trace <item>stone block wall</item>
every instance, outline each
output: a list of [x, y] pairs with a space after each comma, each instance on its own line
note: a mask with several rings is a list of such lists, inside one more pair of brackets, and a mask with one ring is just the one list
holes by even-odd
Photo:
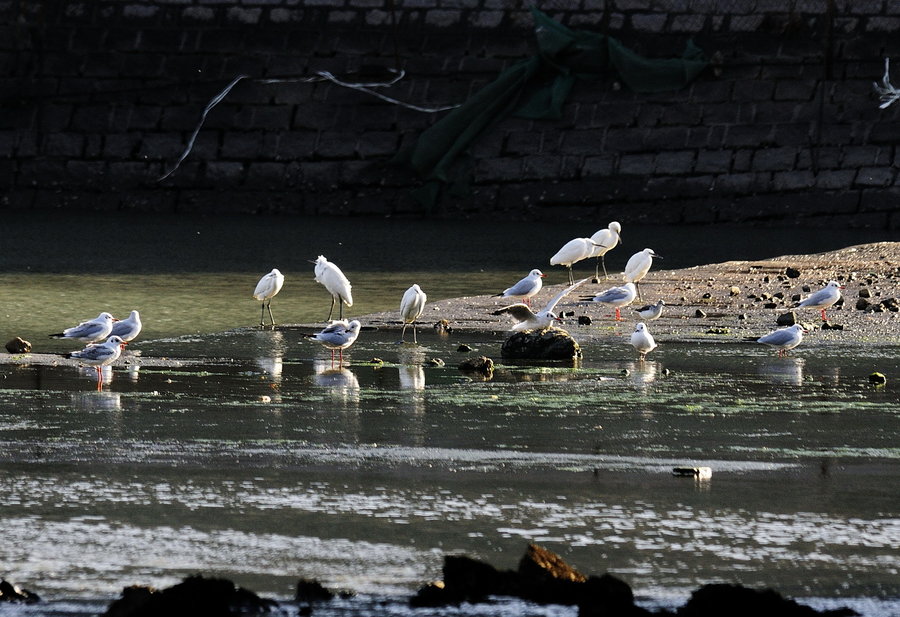
[[[568, 27], [606, 33], [647, 57], [673, 57], [692, 38], [714, 61], [693, 83], [677, 91], [652, 94], [632, 93], [613, 72], [594, 82], [577, 82], [558, 120], [502, 119], [479, 136], [455, 168], [470, 190], [443, 192], [436, 203], [425, 206], [414, 196], [423, 179], [388, 163], [448, 111], [421, 111], [463, 103], [507, 68], [537, 53], [529, 1], [520, 0], [0, 0], [0, 208], [134, 209], [164, 212], [260, 212], [588, 219], [683, 223], [744, 221], [899, 228], [897, 171], [900, 103], [881, 110], [872, 83], [882, 78], [885, 57], [897, 61], [895, 83], [900, 87], [900, 0], [536, 0], [535, 6]], [[180, 158], [208, 103], [239, 75], [246, 76], [209, 112], [188, 155], [174, 173], [161, 180]]]

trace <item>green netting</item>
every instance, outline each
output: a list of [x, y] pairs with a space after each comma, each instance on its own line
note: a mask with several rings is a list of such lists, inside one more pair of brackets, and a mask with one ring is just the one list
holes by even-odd
[[562, 108], [576, 81], [593, 81], [613, 70], [631, 90], [644, 93], [678, 90], [691, 81], [709, 64], [702, 51], [689, 40], [681, 57], [662, 59], [645, 58], [624, 46], [617, 39], [602, 34], [570, 29], [551, 19], [539, 10], [531, 8], [539, 51], [537, 55], [513, 65], [460, 106], [422, 133], [414, 146], [398, 154], [393, 161], [415, 171], [427, 183], [415, 193], [418, 200], [429, 208], [436, 202], [441, 186], [458, 182], [452, 176], [452, 165], [484, 130], [509, 115], [533, 119], [556, 119], [561, 117]]

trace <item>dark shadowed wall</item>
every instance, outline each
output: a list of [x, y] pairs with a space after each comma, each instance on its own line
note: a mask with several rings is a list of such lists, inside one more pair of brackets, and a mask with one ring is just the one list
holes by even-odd
[[[422, 177], [389, 161], [450, 112], [423, 112], [374, 95], [429, 109], [463, 103], [509, 68], [537, 53], [530, 1], [495, 0], [0, 0], [0, 208], [136, 209], [166, 212], [277, 212], [590, 219], [688, 223], [744, 221], [899, 228], [897, 172], [900, 103], [881, 109], [872, 82], [882, 80], [885, 57], [897, 61], [895, 82], [900, 86], [900, 0], [537, 0], [536, 7], [569, 28], [609, 34], [645, 57], [678, 56], [691, 38], [713, 62], [694, 81], [679, 90], [648, 94], [635, 93], [611, 70], [594, 80], [576, 81], [558, 120], [495, 119], [454, 162], [452, 175], [464, 185], [440, 192], [435, 201], [421, 200]], [[160, 180], [177, 162], [209, 101], [239, 75], [246, 76], [210, 111], [190, 153], [174, 173]], [[392, 78], [389, 68], [406, 71], [394, 85], [378, 87]], [[375, 84], [366, 91], [336, 83]]]

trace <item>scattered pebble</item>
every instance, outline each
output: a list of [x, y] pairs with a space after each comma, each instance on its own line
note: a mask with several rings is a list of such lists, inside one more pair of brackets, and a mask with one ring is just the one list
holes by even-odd
[[458, 352], [463, 352], [463, 353], [472, 351], [472, 347], [467, 344], [460, 344], [457, 349]]

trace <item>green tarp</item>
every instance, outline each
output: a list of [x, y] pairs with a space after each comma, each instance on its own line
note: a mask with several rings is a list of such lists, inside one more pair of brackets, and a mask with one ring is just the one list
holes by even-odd
[[453, 163], [485, 129], [509, 115], [533, 119], [556, 119], [561, 117], [562, 108], [576, 80], [595, 81], [612, 70], [632, 90], [643, 93], [677, 90], [688, 84], [709, 64], [701, 50], [689, 41], [680, 58], [654, 59], [644, 58], [624, 46], [616, 39], [603, 34], [572, 30], [553, 20], [539, 10], [532, 8], [539, 54], [509, 67], [493, 81], [422, 133], [413, 147], [397, 155], [394, 161], [414, 170], [426, 183], [417, 194], [417, 198], [429, 207], [435, 203], [441, 186], [459, 182], [451, 177]]

